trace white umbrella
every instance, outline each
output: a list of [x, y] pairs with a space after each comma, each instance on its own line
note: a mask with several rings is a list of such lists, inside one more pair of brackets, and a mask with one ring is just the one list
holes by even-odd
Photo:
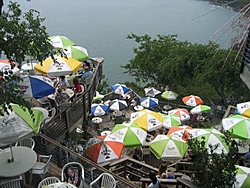
[[147, 96], [154, 97], [162, 92], [160, 92], [160, 91], [152, 87], [149, 87], [144, 89], [146, 97]]
[[30, 70], [34, 70], [34, 68], [37, 63], [26, 63], [21, 66], [21, 70], [26, 70], [26, 71]]
[[109, 104], [110, 106], [110, 110], [114, 110], [115, 112], [115, 110], [119, 111], [124, 109], [128, 107], [127, 102], [123, 100], [115, 99], [116, 100], [112, 100]]

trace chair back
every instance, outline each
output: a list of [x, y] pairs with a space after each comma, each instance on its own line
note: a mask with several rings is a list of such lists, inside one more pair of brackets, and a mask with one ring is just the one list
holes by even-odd
[[29, 139], [24, 139], [19, 141], [15, 143], [15, 146], [23, 146], [31, 148], [33, 150], [35, 146], [35, 141], [31, 138], [27, 138]]
[[56, 177], [48, 177], [44, 179], [38, 184], [38, 188], [42, 188], [42, 186], [46, 186], [54, 183], [59, 183], [60, 181], [60, 179]]
[[111, 174], [107, 173], [102, 173], [101, 176], [102, 174], [102, 178], [101, 187], [105, 187], [114, 188], [116, 187], [116, 181], [115, 179]]
[[1, 183], [0, 182], [0, 187], [3, 188], [21, 188], [21, 180], [23, 179], [19, 178], [14, 179], [8, 180], [7, 180]]
[[49, 171], [49, 166], [50, 168], [49, 164], [52, 157], [52, 155], [46, 156], [48, 155], [39, 155], [38, 158], [38, 162], [39, 162], [45, 163], [45, 165], [43, 169], [43, 172], [46, 173]]
[[54, 119], [55, 114], [56, 116], [56, 111], [57, 111], [55, 107], [52, 108], [48, 110], [49, 116], [44, 120], [44, 124], [45, 123], [49, 122], [53, 117]]

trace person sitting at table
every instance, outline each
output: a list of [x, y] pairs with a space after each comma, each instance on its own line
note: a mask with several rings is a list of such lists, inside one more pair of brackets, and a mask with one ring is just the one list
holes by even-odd
[[59, 84], [58, 84], [61, 88], [65, 89], [69, 87], [70, 85], [68, 81], [65, 76], [60, 76], [59, 79]]
[[158, 172], [158, 177], [162, 178], [165, 174], [166, 176], [167, 164], [165, 161], [163, 162], [162, 163], [159, 167]]
[[70, 102], [70, 99], [67, 93], [63, 93], [62, 90], [62, 88], [58, 88], [57, 91], [56, 96], [55, 94], [55, 99], [58, 104], [61, 104], [66, 102]]
[[93, 70], [92, 72], [88, 66], [86, 66], [83, 74], [82, 75], [81, 79], [83, 80], [81, 81], [85, 81], [85, 80], [93, 75]]
[[149, 175], [149, 177], [151, 181], [150, 186], [149, 184], [148, 188], [160, 188], [161, 186], [160, 187], [160, 182], [158, 178], [157, 178], [155, 173], [154, 172], [150, 172]]
[[76, 95], [83, 92], [84, 87], [80, 84], [78, 79], [76, 78], [73, 79], [73, 83], [74, 85], [73, 90], [75, 94]]
[[77, 186], [79, 181], [78, 174], [74, 172], [71, 168], [68, 168], [67, 173], [67, 178], [68, 176], [67, 182], [76, 186], [76, 184]]

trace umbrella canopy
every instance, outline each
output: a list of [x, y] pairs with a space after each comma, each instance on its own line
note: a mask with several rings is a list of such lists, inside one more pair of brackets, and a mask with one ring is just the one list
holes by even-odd
[[75, 43], [68, 38], [64, 36], [56, 35], [58, 36], [50, 36], [49, 39], [52, 46], [56, 48], [64, 48], [68, 46], [71, 46], [76, 45]]
[[203, 102], [201, 98], [197, 96], [193, 95], [188, 95], [190, 96], [183, 97], [182, 100], [184, 103], [185, 104], [189, 106], [196, 106], [202, 104], [203, 104]]
[[71, 57], [79, 61], [84, 61], [88, 60], [88, 53], [86, 49], [80, 46], [69, 46], [65, 48], [64, 48], [63, 52], [65, 53], [67, 57]]
[[34, 70], [34, 68], [37, 63], [26, 63], [21, 66], [21, 70], [26, 70], [26, 71], [30, 70]]
[[188, 148], [188, 144], [183, 140], [179, 138], [174, 136], [164, 135], [157, 135], [155, 139], [153, 140], [149, 146], [149, 147], [151, 151], [158, 159], [173, 160], [178, 160], [182, 158], [185, 154]]
[[[205, 142], [205, 147], [207, 148], [209, 153], [210, 153], [210, 146], [212, 146], [214, 151], [214, 153], [221, 154], [222, 152], [227, 153], [228, 153], [229, 149], [224, 139], [224, 134], [215, 129], [211, 128], [213, 129], [193, 129], [192, 133], [192, 137], [195, 138], [196, 138], [201, 141], [203, 138]], [[218, 147], [215, 147], [216, 146]]]
[[170, 135], [178, 137], [183, 140], [186, 141], [189, 139], [192, 132], [193, 128], [189, 126], [180, 126], [176, 127], [171, 127], [169, 130], [167, 135]]
[[164, 99], [171, 100], [175, 100], [177, 98], [178, 94], [172, 91], [166, 91], [162, 93], [161, 97]]
[[85, 149], [85, 153], [87, 157], [97, 163], [99, 163], [106, 162], [111, 160], [118, 159], [121, 157], [122, 151], [124, 147], [124, 144], [114, 136], [112, 135], [108, 135], [106, 136], [100, 136], [92, 138], [90, 138], [86, 144]]
[[130, 91], [130, 90], [126, 85], [117, 83], [118, 84], [116, 84], [112, 86], [111, 87], [112, 91], [115, 93], [120, 94], [124, 94]]
[[237, 171], [236, 178], [235, 176], [236, 180], [234, 184], [235, 188], [249, 188], [250, 186], [250, 168], [237, 165], [236, 164]]
[[50, 57], [43, 61], [42, 64], [40, 63], [35, 66], [35, 71], [44, 75], [51, 76], [60, 76], [72, 74], [72, 73], [77, 71], [82, 67], [82, 63], [78, 61], [73, 58], [66, 58], [58, 56], [55, 56], [55, 61]]
[[152, 87], [148, 87], [150, 88], [146, 88], [144, 89], [146, 97], [147, 96], [154, 97], [162, 92], [160, 92], [160, 91]]
[[211, 109], [212, 108], [206, 105], [199, 105], [197, 106], [190, 110], [192, 111], [189, 111], [193, 114], [198, 114], [206, 112], [209, 112]]
[[229, 131], [230, 135], [237, 138], [244, 140], [250, 139], [250, 119], [246, 117], [239, 115], [234, 115], [227, 118], [224, 118], [222, 121], [222, 125], [224, 129], [224, 130]]
[[124, 143], [125, 147], [135, 147], [142, 146], [142, 144], [145, 140], [147, 136], [147, 132], [142, 129], [135, 123], [130, 122], [128, 123], [118, 124], [112, 129], [111, 134], [112, 135], [116, 137]]
[[170, 114], [175, 114], [179, 116], [181, 121], [185, 121], [190, 119], [190, 116], [188, 110], [183, 108], [178, 108], [171, 110], [167, 113], [169, 114], [172, 115]]
[[109, 111], [109, 107], [103, 104], [99, 104], [93, 103], [91, 106], [91, 113], [95, 116], [100, 116], [104, 115]]
[[131, 114], [131, 121], [138, 124], [141, 128], [145, 130], [150, 132], [151, 131], [156, 130], [162, 128], [163, 125], [162, 120], [162, 115], [159, 113], [148, 110], [143, 110], [138, 112], [132, 113]]
[[[13, 62], [12, 61], [12, 65], [9, 61], [10, 60], [0, 60], [0, 71], [4, 73], [4, 75], [7, 75], [5, 76], [9, 75], [9, 71], [12, 71], [14, 75], [15, 74], [16, 74], [20, 72], [20, 69], [18, 69], [16, 64]], [[11, 67], [14, 66], [13, 68]]]
[[250, 101], [248, 102], [246, 102], [237, 104], [237, 108], [238, 112], [242, 115], [250, 118]]
[[157, 98], [145, 97], [146, 98], [141, 98], [140, 101], [141, 106], [143, 106], [147, 108], [151, 107], [155, 107], [158, 106], [158, 99]]
[[109, 104], [110, 110], [114, 110], [115, 112], [115, 110], [119, 111], [124, 109], [128, 107], [127, 102], [123, 100], [116, 99], [111, 101], [110, 102]]
[[2, 116], [0, 116], [0, 125], [2, 125], [0, 128], [0, 147], [12, 144], [20, 140], [29, 135], [32, 136], [35, 132], [36, 134], [39, 132], [41, 124], [45, 118], [42, 112], [38, 110], [34, 109], [32, 109], [34, 116], [32, 117], [29, 112], [27, 108], [22, 107], [16, 104], [11, 104], [13, 111], [8, 110], [10, 114], [7, 114], [7, 113]]
[[55, 93], [55, 87], [54, 87], [52, 82], [49, 78], [41, 76], [26, 76], [28, 77], [23, 77], [22, 79], [19, 83], [22, 93], [23, 91], [24, 98], [31, 98], [33, 97], [37, 99], [42, 98], [51, 94]]
[[162, 114], [163, 126], [164, 127], [168, 129], [169, 129], [173, 126], [177, 126], [181, 125], [181, 121], [179, 116], [175, 114], [168, 115], [164, 114]]

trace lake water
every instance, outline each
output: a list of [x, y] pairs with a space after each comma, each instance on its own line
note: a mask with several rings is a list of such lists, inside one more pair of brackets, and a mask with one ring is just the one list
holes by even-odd
[[[207, 43], [212, 35], [228, 20], [236, 13], [230, 10], [212, 5], [205, 1], [185, 0], [116, 0], [93, 0], [89, 1], [85, 0], [32, 0], [28, 2], [24, 0], [18, 0], [23, 11], [33, 8], [39, 11], [42, 17], [46, 17], [45, 25], [50, 35], [63, 35], [68, 37], [79, 45], [84, 47], [88, 50], [90, 57], [101, 57], [105, 58], [104, 71], [106, 77], [109, 81], [110, 85], [119, 82], [131, 81], [130, 76], [123, 74], [123, 70], [120, 66], [127, 63], [129, 59], [134, 58], [133, 49], [137, 45], [132, 40], [126, 39], [127, 34], [134, 33], [140, 35], [148, 34], [154, 37], [158, 34], [166, 35], [171, 34], [177, 34], [180, 40], [187, 40], [196, 43]], [[223, 37], [217, 42], [222, 43]], [[229, 46], [229, 39], [225, 45]], [[211, 11], [211, 13], [200, 16]]]

